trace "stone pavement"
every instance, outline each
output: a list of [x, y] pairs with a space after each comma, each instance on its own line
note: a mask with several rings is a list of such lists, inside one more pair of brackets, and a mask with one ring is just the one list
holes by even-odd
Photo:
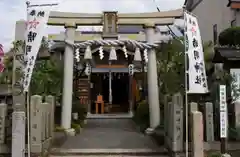
[[73, 137], [67, 137], [62, 145], [58, 145], [58, 147], [52, 149], [52, 153], [60, 155], [61, 154], [69, 154], [73, 155], [78, 154], [78, 155], [82, 154], [103, 155], [107, 156], [107, 154], [112, 155], [118, 155], [122, 154], [122, 156], [129, 155], [133, 156], [141, 153], [142, 155], [151, 153], [150, 154], [154, 155], [160, 152], [164, 154], [167, 153], [165, 149], [161, 148], [155, 142], [151, 137], [143, 134], [139, 131], [134, 123], [131, 119], [88, 119], [86, 124], [80, 134]]
[[72, 137], [68, 137], [65, 142], [61, 145], [61, 148], [70, 149], [154, 149], [152, 150], [160, 148], [159, 147], [154, 141], [152, 138], [139, 132], [136, 126], [132, 120], [130, 119], [89, 119], [88, 118], [87, 123], [80, 134], [76, 136]]

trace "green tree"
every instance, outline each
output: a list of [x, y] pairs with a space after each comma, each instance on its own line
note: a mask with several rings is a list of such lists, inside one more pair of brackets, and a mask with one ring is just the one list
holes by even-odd
[[[163, 97], [166, 94], [173, 94], [177, 92], [182, 92], [180, 93], [184, 94], [185, 88], [185, 60], [184, 58], [185, 54], [185, 50], [183, 38], [179, 38], [181, 39], [175, 39], [165, 44], [161, 44], [161, 48], [157, 54], [158, 79], [159, 85], [160, 94], [161, 100], [164, 100]], [[204, 56], [206, 71], [206, 73], [211, 75], [212, 74], [208, 71], [211, 71], [214, 66], [213, 62], [212, 64], [212, 60], [214, 53], [214, 47], [212, 42], [206, 42], [203, 44]]]
[[[37, 60], [33, 71], [30, 88], [31, 94], [35, 94], [46, 95], [51, 94], [56, 96], [60, 96], [61, 94], [61, 80], [62, 82], [61, 66], [58, 62], [50, 57], [50, 59], [48, 60]], [[13, 66], [13, 58], [15, 54], [23, 53], [24, 51], [25, 45], [24, 41], [13, 41], [13, 46], [7, 54], [6, 54], [4, 62], [5, 62], [5, 67], [6, 67], [3, 73], [1, 73], [0, 80], [2, 84], [11, 83], [12, 79], [12, 74], [13, 74], [12, 70]], [[44, 37], [42, 40], [41, 46], [39, 50], [39, 53], [44, 53], [42, 52], [48, 51], [49, 47], [47, 39]], [[22, 69], [16, 69], [17, 72], [15, 77], [19, 78], [20, 77], [22, 76]]]
[[53, 95], [58, 97], [62, 94], [61, 93], [62, 73], [61, 66], [56, 60], [52, 59], [48, 60], [40, 60], [36, 62], [34, 71], [33, 71], [31, 83], [30, 88], [31, 94], [48, 95]]

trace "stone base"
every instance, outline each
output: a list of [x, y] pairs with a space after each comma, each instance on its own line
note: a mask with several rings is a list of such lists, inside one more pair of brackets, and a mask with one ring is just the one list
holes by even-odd
[[135, 116], [134, 115], [134, 114], [131, 110], [129, 113], [130, 118], [131, 117]]
[[71, 128], [70, 129], [66, 129], [65, 132], [66, 135], [69, 136], [75, 136], [76, 132], [75, 134], [75, 129]]
[[155, 129], [151, 128], [147, 128], [145, 131], [146, 134], [148, 135], [152, 135], [154, 133]]
[[221, 155], [223, 156], [221, 157], [231, 157], [231, 155], [226, 153]]

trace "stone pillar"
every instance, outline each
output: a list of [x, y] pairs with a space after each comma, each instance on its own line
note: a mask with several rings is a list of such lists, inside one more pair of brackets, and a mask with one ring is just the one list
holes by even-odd
[[[160, 109], [159, 98], [157, 72], [156, 57], [156, 53], [154, 49], [148, 52], [148, 69], [147, 73], [148, 87], [148, 98], [150, 117], [150, 128], [146, 129], [149, 131], [153, 131], [160, 123]], [[147, 24], [146, 26], [145, 24], [146, 41], [151, 44], [155, 43], [154, 42], [155, 29], [155, 25], [153, 24]]]
[[47, 96], [46, 98], [46, 102], [49, 103], [51, 109], [50, 110], [50, 137], [53, 138], [55, 125], [55, 119], [54, 121], [55, 117], [55, 113], [54, 115], [55, 111], [55, 100], [53, 96]]
[[[63, 89], [62, 106], [61, 125], [66, 130], [71, 128], [71, 120], [72, 104], [72, 100], [73, 82], [73, 73], [74, 55], [74, 50], [71, 46], [67, 45], [65, 46], [64, 59], [64, 76]], [[65, 39], [69, 40], [74, 42], [76, 26], [75, 23], [69, 23], [65, 24], [66, 31], [65, 35], [66, 35]]]
[[195, 111], [198, 111], [198, 104], [195, 102], [191, 102], [189, 108], [190, 109], [189, 112], [190, 114]]
[[[24, 49], [20, 48], [22, 47], [20, 46], [17, 48], [20, 49], [16, 52], [12, 52], [14, 53], [13, 58], [12, 76], [12, 81], [13, 99], [13, 104], [22, 104], [18, 107], [24, 107], [21, 109], [23, 112], [25, 105], [25, 97], [23, 92], [21, 92], [21, 88], [20, 84], [22, 83], [22, 78], [17, 75], [19, 75], [16, 69], [24, 69]], [[19, 41], [23, 42], [25, 39], [26, 21], [22, 20], [16, 22], [15, 31], [15, 41]]]
[[42, 97], [38, 95], [33, 95], [35, 96], [31, 96], [30, 103], [30, 133], [31, 131], [30, 137], [31, 149], [31, 153], [41, 153], [42, 149], [43, 133], [43, 118], [42, 101]]
[[25, 128], [26, 124], [25, 123], [26, 121], [25, 116], [25, 112], [23, 111], [14, 111], [12, 114], [12, 157], [25, 157], [25, 130], [26, 132]]
[[7, 105], [5, 103], [1, 103], [0, 106], [0, 144], [4, 144], [5, 138], [5, 127], [7, 112]]
[[203, 122], [202, 113], [197, 111], [193, 111], [191, 114], [191, 119], [192, 133], [191, 131], [192, 139], [192, 146], [191, 144], [192, 152], [192, 157], [203, 157], [204, 155], [204, 150], [203, 133]]
[[172, 110], [170, 116], [172, 117], [171, 120], [172, 125], [170, 129], [171, 131], [171, 150], [174, 152], [178, 152], [183, 150], [183, 131], [184, 133], [183, 124], [183, 99], [181, 94], [179, 93], [175, 94], [174, 94], [172, 98]]
[[167, 140], [168, 134], [168, 127], [169, 123], [167, 122], [169, 122], [168, 117], [169, 119], [169, 113], [168, 115], [169, 111], [168, 113], [169, 100], [168, 102], [170, 96], [169, 95], [165, 95], [164, 100], [164, 142], [167, 147], [167, 142], [168, 138]]
[[204, 112], [205, 120], [204, 120], [205, 122], [206, 142], [213, 142], [214, 140], [214, 131], [213, 116], [213, 104], [209, 102], [206, 102], [204, 106]]

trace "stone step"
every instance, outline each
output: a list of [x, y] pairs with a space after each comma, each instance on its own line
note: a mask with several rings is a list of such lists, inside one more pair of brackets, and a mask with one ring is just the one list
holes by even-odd
[[170, 157], [167, 155], [143, 155], [145, 156], [140, 155], [136, 156], [137, 155], [49, 155], [49, 157]]
[[142, 157], [146, 156], [151, 157], [168, 157], [168, 152], [164, 149], [155, 150], [151, 149], [64, 149], [54, 148], [56, 149], [52, 149], [50, 154], [49, 157], [64, 157], [62, 156], [71, 157], [81, 157], [85, 156], [92, 157], [132, 157]]

